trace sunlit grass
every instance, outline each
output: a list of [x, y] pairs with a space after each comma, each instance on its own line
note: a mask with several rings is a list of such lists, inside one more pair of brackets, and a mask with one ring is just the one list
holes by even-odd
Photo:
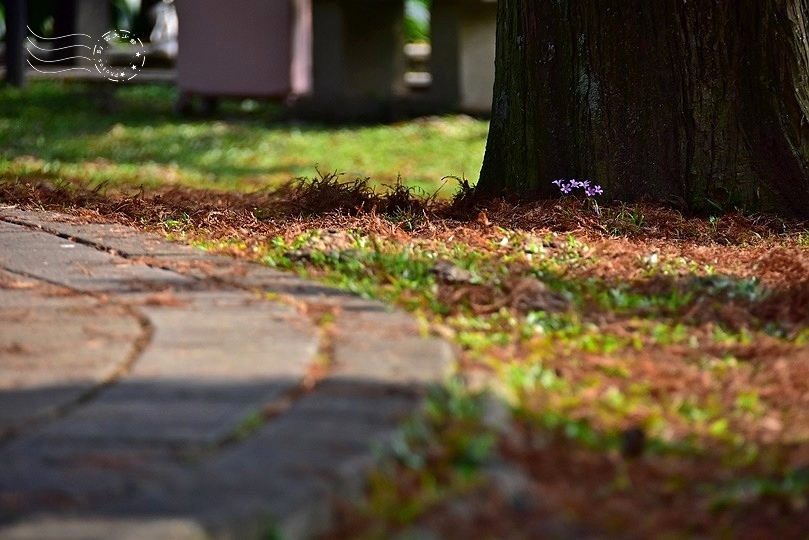
[[161, 85], [90, 86], [86, 84], [37, 81], [24, 90], [0, 89], [0, 174], [6, 177], [42, 175], [117, 187], [179, 185], [208, 189], [254, 191], [320, 171], [345, 173], [346, 180], [370, 177], [370, 185], [394, 184], [399, 176], [406, 185], [416, 186], [431, 194], [444, 185], [441, 195], [450, 196], [457, 183], [441, 181], [447, 175], [476, 179], [481, 166], [488, 123], [463, 116], [433, 118], [387, 125], [325, 126], [279, 120], [280, 107], [276, 104], [234, 101], [226, 102], [218, 114], [209, 118], [183, 118], [173, 112], [177, 92], [172, 87]]

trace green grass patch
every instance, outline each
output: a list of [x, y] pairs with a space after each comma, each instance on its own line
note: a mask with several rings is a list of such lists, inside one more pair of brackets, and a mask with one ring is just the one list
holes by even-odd
[[476, 179], [481, 166], [488, 123], [463, 116], [432, 118], [390, 125], [332, 126], [281, 121], [279, 105], [249, 101], [227, 101], [219, 114], [211, 118], [183, 118], [174, 113], [177, 90], [167, 85], [94, 85], [83, 83], [32, 81], [25, 90], [0, 88], [0, 169], [5, 178], [40, 176], [83, 181], [91, 185], [156, 187], [170, 185], [229, 190], [254, 191], [278, 185], [295, 178], [313, 175], [315, 170], [342, 172], [348, 179], [369, 177], [371, 186], [393, 185], [400, 176], [406, 185], [432, 193], [442, 188], [441, 196], [450, 196], [457, 185], [441, 180], [448, 174]]

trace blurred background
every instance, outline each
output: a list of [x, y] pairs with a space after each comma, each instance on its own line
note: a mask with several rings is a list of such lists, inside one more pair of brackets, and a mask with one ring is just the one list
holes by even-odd
[[[0, 18], [4, 85], [0, 90], [0, 170], [5, 177], [31, 175], [96, 184], [152, 187], [175, 184], [206, 188], [260, 190], [294, 178], [325, 172], [344, 173], [346, 180], [369, 177], [373, 185], [390, 185], [399, 181], [429, 193], [450, 196], [458, 183], [447, 176], [476, 180], [483, 157], [494, 73], [495, 3], [478, 0], [376, 0], [370, 10], [363, 0], [194, 0], [6, 0]], [[139, 40], [112, 40], [101, 55], [91, 54], [99, 40], [111, 30], [125, 30]], [[120, 70], [121, 80], [111, 80], [98, 65]], [[20, 80], [14, 80], [15, 58], [22, 71]], [[10, 26], [26, 21], [22, 36]], [[134, 61], [143, 51], [146, 62]]]

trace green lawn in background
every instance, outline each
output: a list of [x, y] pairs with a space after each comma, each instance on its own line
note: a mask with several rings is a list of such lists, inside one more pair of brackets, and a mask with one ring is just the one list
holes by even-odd
[[[0, 98], [0, 174], [6, 177], [39, 175], [126, 187], [180, 185], [202, 188], [253, 191], [303, 176], [316, 176], [316, 170], [345, 173], [346, 180], [370, 177], [372, 185], [393, 184], [399, 175], [406, 185], [417, 186], [431, 193], [440, 187], [448, 174], [476, 181], [482, 161], [488, 122], [463, 116], [438, 117], [386, 125], [327, 126], [279, 120], [280, 105], [262, 102], [230, 100], [212, 117], [183, 118], [173, 112], [177, 91], [168, 85], [103, 85], [72, 82], [34, 81], [25, 89], [1, 88]], [[441, 196], [450, 196], [458, 184], [452, 180], [443, 187]]]

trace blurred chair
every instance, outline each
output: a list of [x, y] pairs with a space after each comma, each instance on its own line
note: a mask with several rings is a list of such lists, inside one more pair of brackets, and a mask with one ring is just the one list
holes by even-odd
[[208, 107], [212, 107], [218, 97], [240, 97], [285, 99], [308, 92], [311, 86], [311, 6], [308, 0], [177, 0], [178, 31], [177, 81], [181, 96], [179, 106], [183, 111], [191, 107], [191, 98], [201, 96]]

